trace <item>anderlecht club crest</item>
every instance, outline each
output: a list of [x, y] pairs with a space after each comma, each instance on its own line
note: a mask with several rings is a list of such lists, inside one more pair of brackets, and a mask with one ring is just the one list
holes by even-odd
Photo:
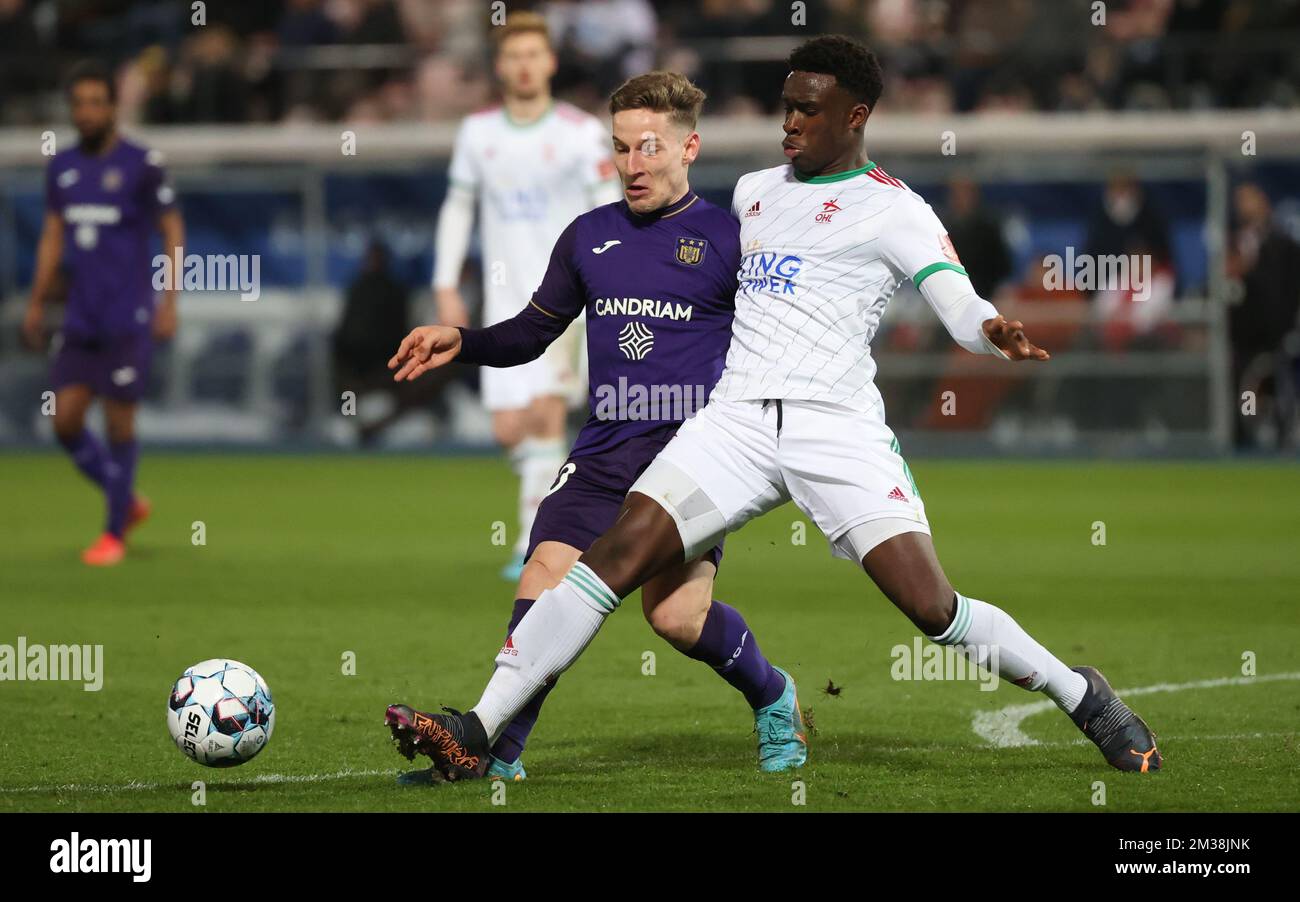
[[685, 265], [696, 266], [701, 264], [705, 258], [708, 246], [706, 239], [679, 237], [677, 241], [676, 256], [677, 261]]

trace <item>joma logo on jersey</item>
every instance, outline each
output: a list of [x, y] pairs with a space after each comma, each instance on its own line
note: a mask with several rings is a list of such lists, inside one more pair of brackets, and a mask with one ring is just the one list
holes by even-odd
[[837, 205], [835, 197], [823, 203], [823, 210], [815, 216], [815, 221], [821, 223], [828, 223], [832, 221], [832, 217], [835, 212], [838, 212], [842, 209]]
[[779, 255], [773, 252], [758, 252], [748, 254], [743, 258], [738, 276], [740, 291], [747, 293], [766, 291], [776, 294], [793, 294], [797, 286], [795, 279], [801, 269], [803, 261], [801, 257], [794, 255]]

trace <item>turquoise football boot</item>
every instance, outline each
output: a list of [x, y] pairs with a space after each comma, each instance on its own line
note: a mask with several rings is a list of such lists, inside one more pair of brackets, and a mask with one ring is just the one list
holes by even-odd
[[785, 679], [785, 689], [777, 700], [755, 712], [756, 732], [758, 736], [759, 767], [761, 771], [776, 773], [801, 767], [807, 760], [806, 731], [797, 698], [795, 682], [789, 674], [780, 668], [775, 668]]
[[517, 554], [500, 570], [499, 574], [502, 579], [509, 582], [517, 582], [521, 577], [526, 562], [523, 554]]
[[526, 773], [520, 759], [511, 764], [502, 761], [493, 756], [485, 777], [489, 779], [500, 779], [508, 781], [522, 781], [526, 779]]

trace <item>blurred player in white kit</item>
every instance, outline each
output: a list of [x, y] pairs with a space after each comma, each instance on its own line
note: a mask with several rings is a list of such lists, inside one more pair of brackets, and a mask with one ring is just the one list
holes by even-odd
[[[557, 67], [545, 19], [534, 13], [515, 13], [494, 29], [495, 69], [503, 94], [502, 104], [468, 116], [459, 128], [449, 172], [449, 190], [439, 215], [435, 248], [434, 285], [439, 322], [445, 325], [468, 326], [468, 309], [458, 287], [477, 208], [483, 266], [484, 327], [508, 319], [528, 305], [545, 272], [552, 248], [564, 228], [580, 213], [620, 199], [621, 194], [610, 154], [608, 130], [593, 116], [551, 97], [550, 82]], [[580, 365], [580, 343], [584, 325], [579, 321], [539, 359], [513, 368], [482, 370], [482, 398], [492, 416], [494, 437], [508, 451], [519, 480], [519, 526], [512, 559], [501, 572], [504, 579], [518, 580], [536, 509], [566, 458], [565, 416], [570, 403], [586, 397], [586, 381]]]

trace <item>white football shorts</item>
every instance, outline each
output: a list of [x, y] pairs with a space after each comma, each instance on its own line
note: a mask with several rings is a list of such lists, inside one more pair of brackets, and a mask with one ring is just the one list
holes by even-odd
[[858, 561], [875, 545], [903, 532], [931, 533], [923, 504], [895, 437], [883, 419], [883, 404], [861, 413], [832, 403], [800, 400], [740, 401], [713, 399], [694, 417], [689, 419], [630, 489], [652, 497], [673, 516], [682, 535], [687, 561], [713, 546], [725, 532], [734, 532], [750, 520], [791, 500], [823, 531], [835, 556]]

